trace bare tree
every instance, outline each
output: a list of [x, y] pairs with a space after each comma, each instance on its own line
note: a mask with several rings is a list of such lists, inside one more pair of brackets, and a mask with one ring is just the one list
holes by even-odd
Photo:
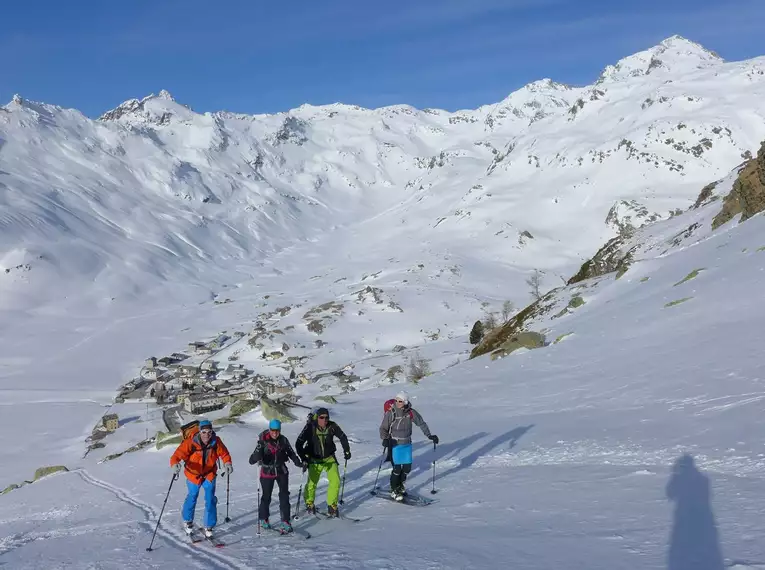
[[430, 374], [430, 362], [418, 353], [416, 353], [410, 357], [408, 363], [408, 372], [407, 376], [410, 381], [416, 382]]
[[542, 273], [539, 269], [535, 269], [533, 274], [526, 280], [526, 284], [530, 287], [530, 292], [535, 301], [539, 301], [542, 296], [541, 291], [542, 277]]
[[502, 317], [502, 322], [507, 323], [513, 315], [515, 313], [515, 309], [514, 305], [512, 301], [506, 300], [503, 304], [501, 313]]
[[495, 313], [487, 312], [482, 320], [483, 324], [484, 334], [485, 334], [494, 329], [498, 326], [498, 321]]

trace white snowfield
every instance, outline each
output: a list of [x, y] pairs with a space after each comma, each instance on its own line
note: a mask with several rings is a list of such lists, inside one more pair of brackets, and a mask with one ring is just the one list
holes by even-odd
[[[765, 58], [727, 64], [694, 43], [675, 37], [606, 69], [596, 85], [572, 89], [548, 82], [533, 83], [498, 105], [453, 114], [400, 107], [370, 111], [347, 106], [305, 107], [280, 116], [197, 115], [163, 95], [125, 104], [97, 122], [48, 105], [16, 100], [0, 110], [0, 262], [9, 272], [0, 271], [0, 427], [5, 435], [0, 488], [29, 479], [40, 466], [65, 465], [70, 469], [0, 496], [0, 569], [49, 568], [424, 568], [744, 570], [765, 567], [761, 526], [765, 457], [758, 435], [763, 432], [762, 286], [765, 275], [765, 227], [762, 215], [710, 230], [720, 200], [669, 218], [669, 211], [689, 208], [704, 185], [730, 174], [714, 191], [725, 196], [747, 151], [754, 155], [765, 136]], [[85, 438], [111, 404], [116, 388], [137, 373], [146, 357], [181, 350], [188, 342], [227, 330], [249, 332], [260, 315], [289, 305], [268, 324], [275, 345], [292, 344], [289, 354], [310, 356], [305, 372], [333, 371], [351, 362], [360, 379], [347, 394], [335, 383], [309, 384], [297, 390], [309, 406], [317, 394], [336, 395], [330, 411], [352, 444], [341, 511], [364, 522], [297, 520], [312, 538], [256, 536], [257, 471], [246, 462], [265, 423], [259, 409], [217, 431], [234, 456], [228, 524], [225, 479], [218, 479], [220, 549], [185, 541], [179, 520], [185, 482], [174, 482], [152, 552], [146, 551], [170, 482], [169, 447], [139, 451], [100, 463], [105, 454], [121, 451], [162, 426], [156, 406], [123, 404], [135, 416], [84, 459]], [[557, 308], [529, 326], [544, 333], [550, 345], [492, 361], [486, 356], [467, 361], [468, 331], [488, 301], [493, 311], [510, 299], [521, 309], [530, 299], [525, 281], [533, 267], [546, 271], [543, 290], [558, 286], [628, 220], [635, 226], [657, 219], [636, 232], [627, 246], [639, 245], [632, 267], [617, 280], [613, 273], [561, 289], [554, 295], [561, 309], [577, 294], [585, 303], [560, 316]], [[415, 463], [407, 488], [437, 501], [426, 508], [394, 504], [371, 495], [382, 453], [378, 430], [384, 402], [404, 386], [440, 443], [435, 450], [415, 427]], [[385, 371], [418, 350], [437, 372], [416, 384], [389, 383]], [[344, 308], [324, 311], [325, 332], [308, 332], [306, 312], [331, 300]], [[278, 369], [245, 349], [241, 360], [263, 372]], [[301, 472], [291, 468], [292, 506], [301, 483]], [[293, 443], [303, 418], [283, 427]], [[674, 239], [695, 222], [699, 228], [683, 239]], [[324, 481], [316, 495], [323, 508]], [[387, 487], [388, 466], [379, 479]]]

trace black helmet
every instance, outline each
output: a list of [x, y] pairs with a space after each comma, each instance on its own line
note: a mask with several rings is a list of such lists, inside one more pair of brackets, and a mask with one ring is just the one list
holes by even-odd
[[328, 409], [324, 407], [322, 407], [318, 409], [314, 415], [315, 419], [319, 419], [317, 418], [322, 415], [326, 415], [329, 420], [329, 418], [330, 414]]

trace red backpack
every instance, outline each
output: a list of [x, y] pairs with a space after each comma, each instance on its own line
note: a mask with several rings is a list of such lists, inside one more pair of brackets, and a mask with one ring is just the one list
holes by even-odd
[[[387, 413], [394, 406], [395, 402], [395, 398], [385, 401], [384, 406], [384, 412]], [[411, 411], [411, 407], [408, 411], [410, 418], [414, 418], [412, 410]]]

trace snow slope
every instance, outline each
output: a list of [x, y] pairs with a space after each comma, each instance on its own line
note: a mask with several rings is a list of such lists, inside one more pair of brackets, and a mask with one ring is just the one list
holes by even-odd
[[[660, 217], [686, 204], [699, 186], [726, 173], [764, 139], [765, 59], [726, 63], [697, 44], [676, 36], [607, 68], [593, 85], [574, 88], [545, 79], [528, 85], [495, 105], [455, 113], [398, 106], [369, 110], [346, 105], [306, 106], [278, 115], [248, 116], [223, 112], [196, 114], [166, 93], [128, 101], [93, 122], [76, 111], [17, 98], [0, 110], [0, 198], [3, 210], [0, 261], [4, 308], [31, 309], [65, 298], [80, 311], [148, 297], [157, 288], [183, 283], [198, 295], [259, 275], [255, 262], [270, 258], [275, 252], [342, 228], [378, 239], [382, 231], [392, 251], [413, 238], [439, 249], [469, 249], [471, 256], [524, 269], [535, 266], [565, 272], [615, 232], [604, 222], [611, 208], [623, 200]], [[45, 284], [54, 278], [59, 285], [53, 292]]]
[[[764, 428], [759, 404], [765, 396], [760, 355], [761, 304], [756, 302], [765, 270], [762, 215], [710, 231], [707, 224], [719, 209], [717, 201], [639, 231], [641, 243], [666, 244], [641, 258], [618, 280], [611, 274], [563, 288], [554, 295], [561, 304], [577, 291], [587, 302], [559, 319], [535, 323], [551, 336], [574, 332], [557, 343], [532, 351], [518, 351], [497, 361], [480, 356], [409, 387], [415, 405], [442, 440], [435, 451], [417, 435], [415, 468], [408, 489], [429, 496], [434, 484], [438, 503], [423, 508], [398, 505], [370, 496], [381, 454], [377, 429], [382, 403], [397, 386], [359, 391], [341, 398], [331, 412], [352, 438], [353, 456], [348, 465], [344, 512], [365, 522], [300, 520], [297, 524], [314, 535], [310, 540], [255, 535], [253, 507], [257, 494], [254, 471], [245, 461], [263, 421], [254, 413], [248, 425], [223, 426], [219, 432], [234, 453], [236, 471], [231, 482], [230, 524], [220, 524], [220, 535], [230, 544], [222, 550], [184, 544], [178, 522], [182, 491], [174, 486], [153, 553], [145, 550], [170, 480], [167, 462], [171, 449], [140, 451], [103, 464], [83, 462], [76, 472], [54, 475], [1, 497], [0, 562], [19, 569], [46, 567], [139, 568], [163, 567], [238, 568], [265, 566], [312, 568], [541, 568], [749, 569], [762, 567], [765, 554], [759, 531], [765, 456], [755, 435]], [[687, 243], [671, 244], [675, 231], [697, 221], [702, 229]], [[124, 331], [125, 336], [141, 337], [138, 317]], [[294, 439], [301, 425], [286, 423], [285, 434]], [[292, 474], [293, 501], [301, 478]], [[94, 360], [105, 360], [108, 353], [97, 351]], [[684, 277], [701, 268], [697, 276], [682, 282]]]
[[[529, 85], [499, 104], [454, 114], [403, 107], [369, 110], [337, 105], [266, 117], [193, 113], [164, 94], [124, 105], [94, 122], [71, 110], [16, 99], [0, 111], [1, 290], [0, 426], [8, 434], [0, 488], [29, 479], [39, 466], [60, 464], [72, 469], [0, 496], [0, 564], [10, 568], [241, 567], [259, 566], [359, 568], [680, 568], [722, 569], [717, 552], [734, 568], [761, 568], [765, 557], [757, 529], [763, 456], [751, 434], [760, 431], [759, 293], [764, 267], [762, 215], [671, 243], [690, 223], [711, 221], [717, 202], [636, 231], [637, 260], [618, 281], [610, 274], [554, 292], [554, 311], [532, 325], [556, 344], [493, 361], [487, 357], [467, 361], [469, 327], [486, 310], [498, 310], [508, 298], [521, 308], [530, 298], [524, 281], [533, 267], [546, 270], [544, 288], [557, 285], [615, 233], [688, 207], [705, 184], [724, 176], [765, 138], [762, 101], [764, 60], [726, 63], [688, 40], [672, 38], [606, 69], [593, 87], [569, 88], [546, 80]], [[372, 518], [360, 524], [304, 521], [313, 538], [308, 542], [254, 537], [255, 473], [245, 462], [264, 420], [258, 411], [219, 432], [235, 454], [230, 524], [220, 526], [230, 544], [223, 552], [184, 545], [178, 524], [182, 485], [174, 485], [154, 553], [145, 552], [169, 482], [168, 448], [142, 450], [99, 464], [105, 454], [123, 450], [162, 426], [157, 409], [141, 403], [120, 405], [120, 418], [130, 419], [100, 452], [82, 457], [91, 428], [111, 405], [116, 387], [135, 375], [147, 356], [166, 354], [224, 330], [251, 333], [258, 319], [268, 322], [263, 345], [309, 357], [298, 372], [327, 373], [350, 365], [360, 380], [347, 387], [321, 382], [299, 389], [305, 403], [319, 393], [337, 395], [331, 411], [353, 439], [345, 495], [349, 515]], [[377, 431], [382, 402], [396, 392], [386, 373], [416, 352], [431, 360], [436, 373], [410, 388], [416, 406], [443, 441], [435, 452], [420, 440], [410, 488], [428, 494], [434, 457], [438, 503], [420, 510], [384, 503], [370, 495], [381, 453]], [[672, 464], [688, 451], [705, 476], [687, 468], [672, 479], [683, 490], [671, 505], [664, 496]], [[286, 377], [286, 361], [261, 362], [256, 348], [238, 354], [251, 368]], [[552, 320], [577, 292], [586, 303]], [[326, 327], [320, 335], [306, 328], [317, 315]], [[293, 440], [301, 426], [291, 423], [284, 430]]]
[[[399, 106], [370, 110], [347, 105], [307, 106], [277, 115], [247, 116], [223, 112], [197, 114], [166, 93], [129, 101], [92, 122], [78, 112], [18, 98], [0, 109], [0, 331], [9, 354], [0, 361], [3, 389], [17, 389], [20, 376], [36, 389], [56, 388], [77, 377], [77, 383], [101, 392], [130, 379], [144, 358], [232, 326], [231, 314], [244, 333], [251, 333], [249, 310], [216, 307], [221, 320], [206, 318], [203, 330], [171, 322], [181, 313], [195, 321], [198, 307], [230, 298], [257, 304], [265, 315], [285, 306], [299, 307], [279, 325], [296, 327], [272, 342], [307, 347], [291, 353], [308, 357], [303, 372], [326, 372], [369, 357], [355, 375], [376, 384], [410, 355], [391, 350], [398, 345], [425, 354], [437, 371], [463, 358], [468, 347], [441, 342], [459, 339], [484, 312], [497, 311], [507, 299], [520, 307], [530, 300], [526, 280], [534, 268], [542, 270], [543, 289], [559, 284], [612, 235], [687, 207], [705, 184], [726, 174], [765, 139], [765, 59], [727, 63], [699, 45], [676, 36], [605, 69], [593, 85], [573, 88], [546, 79], [529, 84], [496, 104], [455, 113]], [[81, 369], [93, 352], [83, 343], [94, 335], [124, 347], [129, 357], [84, 378]], [[345, 308], [319, 336], [307, 330], [302, 314], [330, 302], [342, 302]], [[139, 315], [154, 315], [156, 335], [138, 340], [104, 335]], [[61, 344], [24, 346], [20, 336], [38, 330], [59, 330]], [[382, 290], [385, 301], [381, 308], [356, 297], [367, 285]], [[81, 352], [66, 351], [67, 362], [53, 355], [63, 345]], [[325, 350], [311, 348], [317, 339], [329, 343]], [[58, 367], [51, 377], [51, 357]]]

